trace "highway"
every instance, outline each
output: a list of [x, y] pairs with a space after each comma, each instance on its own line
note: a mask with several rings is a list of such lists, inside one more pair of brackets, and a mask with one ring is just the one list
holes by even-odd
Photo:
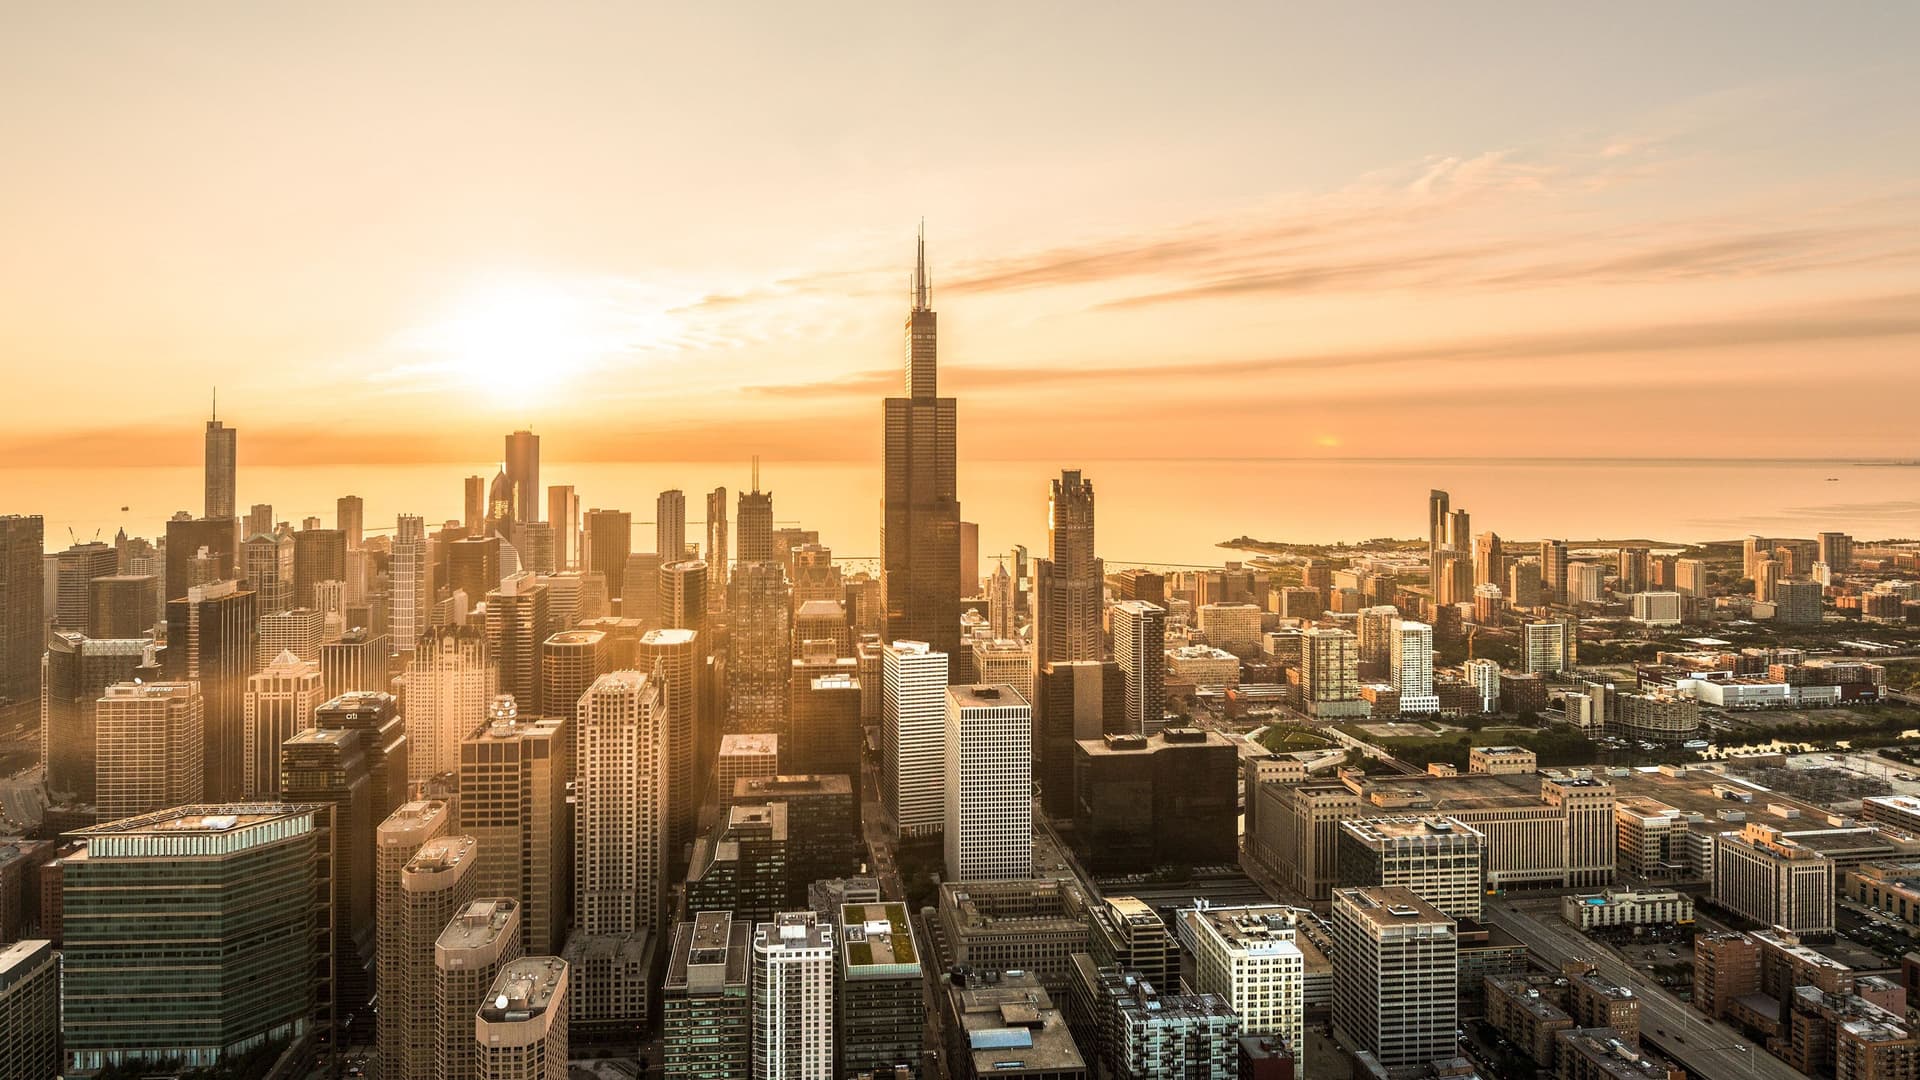
[[1722, 1023], [1713, 1022], [1672, 995], [1602, 945], [1591, 940], [1550, 912], [1521, 911], [1510, 899], [1490, 900], [1485, 909], [1486, 921], [1509, 932], [1546, 963], [1556, 966], [1576, 959], [1594, 962], [1600, 974], [1617, 984], [1631, 988], [1640, 1001], [1641, 1040], [1683, 1065], [1698, 1080], [1797, 1080], [1802, 1075]]

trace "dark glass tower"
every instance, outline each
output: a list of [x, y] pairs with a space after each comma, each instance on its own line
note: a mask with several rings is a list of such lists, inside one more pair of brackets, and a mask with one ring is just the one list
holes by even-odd
[[887, 640], [920, 640], [949, 655], [952, 682], [968, 681], [968, 665], [960, 649], [960, 599], [959, 586], [960, 508], [956, 493], [956, 401], [937, 394], [937, 315], [931, 308], [923, 236], [919, 243], [912, 293], [912, 307], [906, 325], [905, 397], [884, 400], [885, 474], [882, 513], [882, 590]]

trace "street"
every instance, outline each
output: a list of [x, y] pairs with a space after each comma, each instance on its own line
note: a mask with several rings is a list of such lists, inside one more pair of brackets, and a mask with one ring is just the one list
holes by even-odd
[[1554, 966], [1575, 960], [1592, 961], [1605, 978], [1632, 989], [1640, 1001], [1641, 1041], [1654, 1046], [1702, 1080], [1796, 1080], [1802, 1074], [1739, 1036], [1728, 1026], [1711, 1020], [1671, 995], [1643, 973], [1628, 966], [1610, 950], [1586, 937], [1551, 912], [1523, 912], [1512, 899], [1490, 900], [1485, 909], [1485, 921], [1502, 928], [1526, 944], [1537, 957]]

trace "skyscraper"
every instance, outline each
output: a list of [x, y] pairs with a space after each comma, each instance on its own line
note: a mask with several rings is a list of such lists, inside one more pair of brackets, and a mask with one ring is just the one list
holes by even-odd
[[556, 570], [567, 570], [577, 567], [579, 558], [580, 504], [573, 485], [552, 485], [547, 488], [548, 503], [547, 518], [552, 530], [554, 550], [554, 565]]
[[729, 911], [689, 912], [694, 918], [677, 926], [663, 989], [664, 1070], [667, 1080], [747, 1080], [751, 1064], [752, 1031], [749, 1012], [749, 945], [754, 925], [734, 918]]
[[474, 901], [451, 918], [434, 944], [434, 984], [433, 993], [434, 1055], [432, 1080], [475, 1080], [475, 1014], [487, 1003], [486, 996], [504, 967], [522, 955], [521, 906], [512, 899], [487, 896]]
[[487, 512], [487, 482], [483, 476], [475, 475], [464, 478], [464, 510], [462, 524], [465, 534], [469, 536], [479, 536], [484, 531]]
[[661, 492], [657, 495], [655, 516], [656, 536], [655, 552], [661, 557], [664, 566], [686, 558], [686, 501], [684, 492], [678, 489], [670, 489]]
[[332, 889], [317, 877], [314, 807], [298, 805], [187, 805], [79, 831], [88, 857], [69, 861], [62, 870], [62, 1033], [67, 1071], [82, 1072], [112, 1066], [179, 1061], [190, 1069], [224, 1064], [262, 1044], [313, 1035], [317, 947], [331, 921], [322, 908]]
[[845, 903], [827, 913], [838, 928], [838, 984], [835, 999], [838, 1068], [834, 1075], [844, 1077], [865, 1074], [888, 1076], [898, 1067], [906, 1067], [912, 1075], [920, 1075], [927, 1011], [924, 1006], [924, 960], [904, 903]]
[[1094, 488], [1077, 470], [1066, 470], [1052, 484], [1048, 507], [1049, 558], [1035, 561], [1034, 639], [1037, 665], [1060, 661], [1098, 660], [1102, 658], [1102, 602], [1105, 576], [1102, 561], [1095, 556], [1094, 537]]
[[381, 1077], [432, 1077], [435, 1054], [435, 945], [449, 922], [476, 899], [476, 846], [472, 837], [453, 835], [424, 840], [400, 870], [396, 889], [384, 892], [378, 918], [380, 929], [378, 1051]]
[[751, 1000], [753, 1015], [752, 1080], [815, 1080], [833, 1076], [834, 1048], [834, 930], [813, 911], [784, 913], [757, 925], [752, 939]]
[[668, 849], [671, 861], [679, 866], [684, 846], [692, 841], [699, 808], [699, 777], [705, 774], [698, 744], [714, 727], [706, 721], [703, 705], [704, 647], [699, 631], [677, 628], [646, 631], [635, 649], [635, 664], [659, 685], [665, 712], [669, 838]]
[[556, 956], [527, 956], [506, 964], [484, 996], [474, 1022], [476, 1080], [567, 1080], [574, 971], [568, 961]]
[[570, 718], [575, 715], [580, 698], [598, 677], [614, 667], [610, 640], [606, 632], [599, 630], [564, 630], [550, 636], [542, 647], [542, 684], [541, 699], [552, 714]]
[[397, 651], [407, 654], [413, 652], [425, 628], [432, 596], [428, 546], [423, 519], [416, 515], [401, 514], [397, 517], [395, 533], [390, 551], [390, 595], [389, 634]]
[[540, 437], [528, 431], [519, 430], [505, 436], [504, 472], [511, 487], [511, 519], [516, 522], [529, 523], [541, 521], [540, 495]]
[[1539, 561], [1543, 588], [1547, 595], [1548, 603], [1565, 605], [1568, 601], [1568, 548], [1564, 540], [1542, 540], [1540, 546]]
[[372, 771], [371, 736], [362, 730], [314, 727], [298, 732], [281, 745], [276, 789], [282, 801], [315, 805], [316, 856], [325, 862], [323, 870], [333, 887], [330, 972], [334, 1006], [355, 1013], [371, 998], [374, 925], [374, 880], [375, 830], [381, 819]]
[[1126, 733], [1150, 734], [1160, 727], [1165, 710], [1165, 654], [1166, 608], [1143, 601], [1124, 601], [1112, 606], [1112, 620], [1115, 658], [1125, 683]]
[[152, 634], [158, 621], [157, 592], [158, 580], [151, 574], [117, 574], [94, 578], [89, 584], [88, 612], [85, 629], [88, 637], [105, 639], [138, 637]]
[[1456, 1055], [1457, 931], [1455, 922], [1405, 887], [1340, 888], [1333, 892], [1332, 929], [1339, 960], [1334, 977], [1332, 1012], [1335, 1033], [1345, 1046], [1369, 1052], [1386, 1069], [1421, 1067]]
[[664, 564], [659, 570], [660, 620], [664, 627], [701, 631], [706, 628], [708, 611], [709, 565], [703, 560], [682, 559]]
[[198, 685], [192, 682], [126, 683], [108, 686], [95, 707], [96, 755], [96, 803], [102, 820], [126, 818], [199, 801], [203, 798], [206, 748], [204, 705]]
[[[956, 399], [937, 396], [937, 317], [931, 306], [923, 237], [919, 242], [911, 306], [906, 325], [906, 397], [885, 399], [881, 588], [886, 615], [885, 639], [926, 641], [935, 651], [960, 657], [959, 503], [956, 492]], [[949, 676], [958, 681], [963, 673], [955, 670]]]
[[169, 645], [165, 667], [170, 680], [195, 682], [205, 703], [204, 754], [206, 798], [230, 802], [242, 797], [245, 770], [244, 699], [247, 678], [256, 670], [258, 628], [253, 594], [228, 580], [191, 588], [185, 598], [168, 601]]
[[[191, 585], [234, 577], [236, 537], [233, 519], [227, 518], [210, 518], [196, 519], [176, 517], [166, 523], [165, 552], [164, 601], [183, 597]], [[206, 560], [203, 571], [196, 576], [196, 566], [204, 556]]]
[[0, 700], [29, 701], [39, 698], [42, 645], [45, 634], [43, 541], [44, 523], [40, 516], [0, 515]]
[[53, 616], [53, 629], [87, 632], [92, 579], [115, 574], [118, 564], [117, 551], [110, 545], [97, 541], [75, 544], [59, 553], [57, 559], [56, 604]]
[[325, 642], [319, 647], [324, 694], [329, 699], [353, 692], [386, 693], [391, 685], [388, 667], [390, 652], [388, 638], [365, 628], [351, 628], [335, 640]]
[[1429, 495], [1429, 560], [1447, 541], [1447, 525], [1450, 508], [1450, 497], [1448, 492], [1438, 489], [1431, 489]]
[[1439, 711], [1439, 701], [1433, 689], [1433, 630], [1430, 625], [1409, 620], [1400, 620], [1391, 633], [1391, 673], [1394, 685], [1399, 690], [1400, 712], [1408, 714], [1434, 713]]
[[488, 707], [498, 692], [496, 670], [487, 660], [484, 636], [474, 629], [446, 628], [427, 634], [407, 665], [405, 680], [405, 717], [409, 747], [409, 782], [416, 786], [433, 776], [458, 770], [460, 740], [486, 719]]
[[60, 956], [48, 939], [26, 939], [0, 948], [0, 1075], [43, 1080], [57, 1076], [60, 1068], [59, 1035]]
[[631, 548], [631, 515], [625, 511], [593, 509], [587, 511], [584, 518], [584, 548], [581, 563], [586, 570], [603, 575], [609, 597], [623, 597], [625, 590], [625, 571]]
[[1306, 711], [1315, 718], [1364, 717], [1369, 713], [1370, 705], [1360, 698], [1357, 673], [1358, 659], [1357, 639], [1350, 632], [1338, 629], [1310, 628], [1302, 633], [1301, 691]]
[[339, 529], [307, 529], [294, 533], [293, 584], [293, 605], [301, 607], [317, 607], [316, 586], [321, 581], [346, 581], [346, 536]]
[[1004, 880], [1030, 877], [1033, 871], [1032, 726], [1030, 705], [1015, 689], [1002, 685], [951, 686], [945, 693], [944, 772], [944, 834], [946, 879], [954, 881]]
[[347, 550], [357, 550], [363, 545], [364, 501], [360, 496], [354, 495], [340, 496], [336, 501], [336, 528], [343, 533]]
[[789, 592], [783, 567], [774, 561], [739, 561], [729, 585], [729, 627], [726, 671], [727, 729], [737, 731], [781, 731], [785, 727], [791, 659]]
[[236, 516], [236, 492], [237, 430], [227, 427], [217, 419], [217, 414], [207, 421], [205, 433], [205, 461], [204, 476], [205, 484], [204, 517], [211, 519], [228, 519]]
[[758, 485], [758, 463], [755, 459], [753, 491], [740, 493], [738, 497], [736, 566], [776, 560], [777, 556], [773, 549], [773, 526], [772, 493], [760, 491]]
[[501, 708], [461, 741], [455, 830], [477, 841], [478, 895], [514, 898], [521, 906], [520, 926], [528, 953], [557, 953], [562, 948], [572, 882], [568, 873], [569, 845], [566, 785], [571, 769], [573, 726], [571, 718], [529, 716]]
[[542, 646], [553, 630], [549, 613], [547, 586], [539, 582], [534, 574], [522, 571], [504, 578], [498, 588], [486, 594], [487, 657], [498, 673], [498, 691], [514, 696], [521, 711], [529, 715], [540, 715], [544, 710], [540, 695], [542, 680]]
[[1124, 676], [1115, 661], [1064, 661], [1046, 665], [1037, 675], [1033, 704], [1035, 733], [1035, 764], [1045, 812], [1057, 819], [1070, 820], [1075, 814], [1075, 743], [1080, 740], [1096, 740], [1109, 733], [1120, 733], [1127, 720]]
[[252, 800], [276, 796], [280, 789], [281, 744], [312, 724], [315, 710], [323, 702], [320, 670], [317, 661], [303, 660], [289, 652], [282, 652], [260, 671], [248, 677], [243, 703], [244, 765], [241, 799]]
[[896, 641], [886, 647], [883, 654], [882, 748], [882, 793], [902, 836], [932, 835], [945, 827], [944, 773], [945, 767], [945, 689], [948, 678], [948, 656], [922, 641]]
[[96, 710], [109, 685], [133, 682], [137, 669], [154, 666], [155, 647], [150, 638], [97, 640], [69, 632], [53, 632], [45, 653], [44, 692], [41, 701], [42, 758], [46, 767], [46, 784], [51, 791], [73, 796], [76, 801], [92, 805], [96, 800]]
[[587, 935], [629, 934], [643, 930], [659, 934], [665, 912], [669, 785], [665, 702], [659, 684], [643, 673], [625, 669], [600, 676], [581, 699], [577, 710], [579, 759], [576, 765], [574, 854], [576, 926]]
[[730, 569], [729, 552], [727, 494], [726, 487], [718, 487], [708, 494], [706, 500], [705, 533], [705, 546], [702, 554], [709, 567], [710, 584], [709, 601], [717, 608], [723, 600]]

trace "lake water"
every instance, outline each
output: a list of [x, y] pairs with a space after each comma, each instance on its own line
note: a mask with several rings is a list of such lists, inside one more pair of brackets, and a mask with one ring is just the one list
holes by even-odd
[[[993, 565], [987, 555], [1023, 542], [1036, 552], [1044, 545], [1047, 486], [1062, 466], [1082, 468], [1096, 488], [1100, 553], [1111, 562], [1216, 565], [1233, 554], [1214, 545], [1237, 536], [1308, 542], [1425, 536], [1427, 490], [1448, 489], [1455, 507], [1470, 510], [1475, 532], [1490, 528], [1508, 537], [1626, 538], [1686, 541], [1733, 538], [1750, 533], [1803, 536], [1834, 528], [1866, 539], [1920, 536], [1920, 468], [1847, 462], [1734, 460], [1406, 460], [1402, 459], [1092, 460], [1078, 461], [967, 460], [960, 464], [960, 495], [965, 519], [980, 522], [984, 573]], [[45, 515], [49, 548], [64, 546], [69, 526], [83, 539], [124, 526], [131, 535], [156, 536], [171, 512], [203, 505], [200, 469], [173, 466], [112, 469], [31, 468], [0, 471], [0, 512]], [[368, 527], [391, 523], [397, 512], [423, 513], [431, 523], [461, 516], [464, 475], [494, 475], [494, 463], [387, 466], [249, 466], [242, 462], [238, 503], [271, 502], [280, 521], [318, 515], [330, 527], [338, 494], [363, 496]], [[761, 486], [773, 492], [777, 521], [816, 529], [839, 556], [874, 556], [879, 545], [879, 463], [764, 462]], [[653, 496], [666, 487], [686, 490], [690, 520], [703, 514], [705, 491], [722, 484], [737, 493], [750, 479], [745, 463], [545, 463], [542, 484], [573, 483], [586, 507], [623, 508], [635, 513], [637, 551], [650, 549]]]

